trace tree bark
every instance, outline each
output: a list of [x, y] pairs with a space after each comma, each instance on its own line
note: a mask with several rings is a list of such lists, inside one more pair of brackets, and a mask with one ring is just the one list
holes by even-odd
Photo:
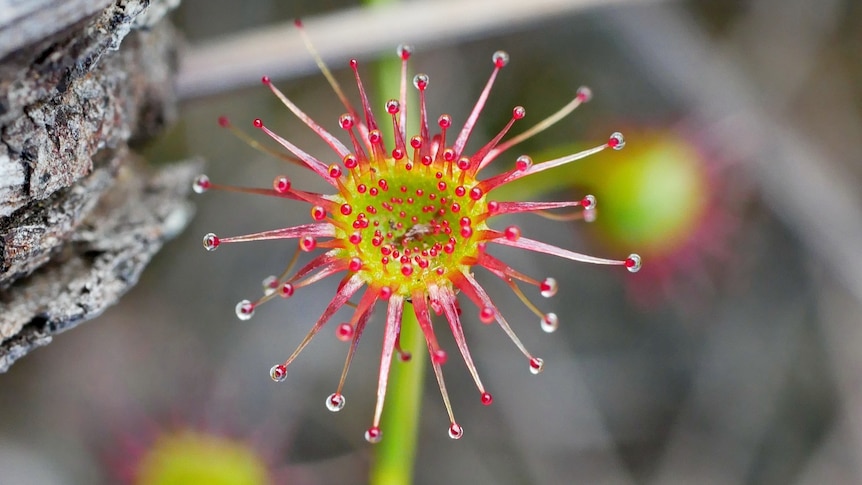
[[193, 211], [184, 197], [200, 162], [189, 162], [154, 171], [129, 149], [129, 142], [151, 137], [176, 117], [173, 81], [176, 65], [176, 34], [163, 17], [179, 0], [35, 0], [28, 2], [0, 0], [0, 257], [0, 373], [32, 349], [50, 342], [53, 335], [101, 313], [135, 283], [144, 267], [164, 241], [181, 230]]

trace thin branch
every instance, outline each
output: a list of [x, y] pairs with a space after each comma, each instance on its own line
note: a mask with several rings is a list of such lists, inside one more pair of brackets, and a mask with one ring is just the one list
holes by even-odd
[[[346, 60], [345, 56], [368, 57], [387, 50], [394, 50], [397, 43], [408, 42], [428, 47], [450, 44], [499, 32], [519, 30], [539, 21], [593, 8], [635, 4], [652, 4], [663, 0], [442, 0], [431, 2], [409, 2], [378, 8], [352, 8], [322, 17], [303, 19], [306, 28], [314, 38], [316, 47], [324, 60]], [[316, 67], [292, 22], [266, 28], [262, 28], [191, 47], [182, 59], [177, 85], [179, 97], [186, 99], [222, 93], [256, 83], [264, 73], [274, 79], [293, 77], [314, 71]]]

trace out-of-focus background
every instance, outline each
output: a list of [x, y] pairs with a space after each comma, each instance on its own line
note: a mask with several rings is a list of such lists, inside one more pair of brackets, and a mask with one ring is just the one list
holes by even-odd
[[[534, 276], [557, 278], [561, 292], [539, 306], [560, 316], [560, 330], [549, 335], [494, 276], [476, 271], [530, 350], [545, 359], [546, 371], [533, 377], [506, 335], [465, 312], [465, 329], [484, 381], [496, 398], [492, 407], [481, 406], [467, 370], [454, 358], [445, 368], [451, 396], [466, 437], [450, 441], [445, 413], [430, 372], [423, 406], [416, 483], [563, 484], [850, 484], [862, 482], [862, 321], [862, 190], [862, 4], [853, 0], [730, 0], [718, 2], [543, 2], [528, 15], [511, 1], [410, 2], [363, 13], [354, 2], [186, 0], [172, 18], [187, 38], [180, 123], [144, 150], [152, 160], [173, 160], [195, 154], [206, 156], [213, 181], [266, 188], [275, 175], [290, 171], [295, 186], [324, 189], [319, 181], [246, 146], [216, 125], [223, 113], [241, 127], [257, 117], [310, 152], [324, 156], [327, 149], [256, 81], [266, 73], [316, 120], [332, 129], [343, 109], [296, 40], [289, 21], [299, 15], [353, 100], [357, 102], [346, 60], [359, 54], [367, 86], [375, 86], [374, 59], [392, 55], [399, 40], [416, 44], [411, 70], [430, 74], [429, 116], [450, 113], [458, 126], [464, 120], [491, 70], [490, 54], [501, 48], [510, 54], [474, 137], [488, 139], [507, 121], [513, 106], [523, 105], [534, 122], [567, 103], [581, 84], [592, 87], [594, 100], [495, 163], [508, 167], [521, 152], [541, 158], [601, 143], [615, 129], [627, 133], [627, 148], [521, 186], [511, 196], [550, 199], [595, 193], [599, 199], [597, 222], [554, 222], [531, 216], [512, 218], [530, 237], [606, 258], [641, 252], [645, 269], [637, 275], [515, 251], [497, 252], [515, 268]], [[346, 347], [325, 330], [293, 365], [288, 380], [277, 386], [266, 376], [269, 367], [289, 354], [324, 308], [338, 281], [324, 281], [291, 301], [274, 301], [245, 323], [233, 316], [236, 301], [259, 295], [261, 279], [282, 269], [295, 247], [276, 241], [226, 247], [209, 254], [199, 245], [203, 233], [241, 234], [301, 223], [308, 218], [306, 205], [236, 194], [210, 193], [197, 197], [198, 213], [190, 227], [159, 254], [134, 290], [101, 317], [59, 337], [0, 377], [0, 484], [112, 484], [117, 451], [140, 449], [157, 431], [186, 424], [242, 437], [280, 471], [283, 483], [364, 483], [370, 454], [362, 435], [372, 415], [382, 325], [370, 325], [348, 378], [346, 410], [332, 415], [322, 402], [336, 387]], [[232, 44], [252, 45], [242, 59], [218, 60]], [[280, 50], [279, 36], [289, 39], [283, 59], [266, 54]]]

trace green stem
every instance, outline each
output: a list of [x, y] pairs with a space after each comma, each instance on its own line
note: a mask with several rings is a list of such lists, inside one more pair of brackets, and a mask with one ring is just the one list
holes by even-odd
[[[413, 359], [406, 363], [396, 358], [390, 367], [388, 390], [380, 427], [383, 434], [381, 442], [374, 446], [374, 456], [370, 472], [370, 485], [400, 485], [413, 483], [413, 472], [416, 455], [422, 398], [427, 362], [425, 358], [425, 340], [411, 305], [406, 305], [403, 313], [400, 339], [403, 350], [413, 353]], [[401, 60], [392, 54], [376, 63], [376, 85], [377, 102], [382, 105], [385, 100], [399, 97]], [[365, 4], [371, 7], [392, 3], [398, 0], [365, 0]], [[383, 130], [386, 147], [392, 147], [395, 142], [390, 130]], [[384, 125], [387, 120], [378, 120]]]
[[391, 366], [389, 380], [389, 390], [380, 428], [383, 433], [381, 442], [375, 445], [375, 453], [370, 474], [370, 485], [399, 485], [412, 483], [413, 468], [415, 460], [426, 362], [424, 356], [425, 340], [411, 306], [405, 306], [402, 320], [401, 341], [403, 348], [413, 354], [411, 361], [405, 363], [396, 358]]

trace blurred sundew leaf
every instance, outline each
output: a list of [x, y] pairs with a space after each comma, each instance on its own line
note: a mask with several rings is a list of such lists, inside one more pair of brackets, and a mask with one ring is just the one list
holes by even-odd
[[[674, 243], [695, 225], [710, 196], [708, 182], [701, 154], [694, 144], [682, 136], [671, 131], [650, 131], [627, 135], [627, 147], [619, 152], [607, 150], [575, 163], [526, 177], [498, 190], [493, 196], [502, 200], [516, 195], [522, 198], [548, 198], [551, 193], [577, 191], [578, 196], [592, 194], [596, 196], [598, 217], [595, 224], [606, 241], [615, 246], [629, 248], [635, 247], [644, 252]], [[589, 148], [585, 143], [559, 145], [532, 155], [537, 163]]]

